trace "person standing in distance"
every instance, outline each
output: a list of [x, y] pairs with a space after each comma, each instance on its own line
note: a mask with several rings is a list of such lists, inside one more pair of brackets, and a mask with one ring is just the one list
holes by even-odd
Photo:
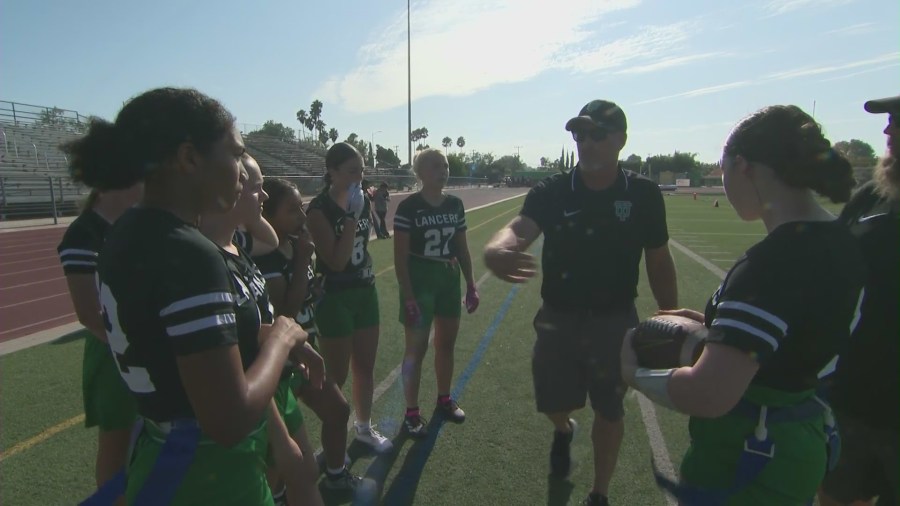
[[407, 405], [403, 427], [408, 434], [417, 438], [427, 437], [426, 420], [421, 416], [418, 402], [422, 363], [428, 348], [429, 335], [433, 322], [435, 350], [434, 366], [438, 389], [437, 410], [445, 419], [458, 423], [465, 421], [465, 413], [450, 395], [454, 364], [454, 348], [459, 331], [461, 308], [460, 274], [464, 277], [467, 285], [465, 303], [468, 313], [476, 311], [480, 298], [475, 283], [467, 240], [464, 204], [460, 198], [443, 193], [449, 174], [449, 163], [443, 152], [437, 149], [425, 149], [416, 156], [412, 167], [421, 182], [421, 190], [400, 202], [394, 221], [394, 258], [400, 293], [400, 321], [405, 328], [406, 346], [402, 370], [402, 378]]
[[618, 156], [625, 144], [627, 124], [624, 112], [615, 103], [594, 99], [565, 124], [576, 142], [580, 162], [573, 171], [549, 177], [530, 189], [520, 214], [496, 234], [485, 249], [485, 264], [498, 278], [511, 282], [524, 282], [535, 275], [534, 260], [524, 251], [543, 233], [541, 297], [544, 301], [533, 322], [537, 336], [533, 354], [532, 371], [538, 412], [546, 414], [555, 427], [550, 457], [551, 475], [565, 478], [571, 469], [570, 446], [576, 425], [568, 415], [584, 406], [589, 395], [594, 413], [592, 432], [594, 460], [594, 483], [585, 505], [606, 505], [609, 486], [624, 433], [623, 398], [626, 388], [621, 379], [618, 358], [624, 333], [639, 322], [634, 302], [641, 258], [644, 254], [650, 285], [660, 310], [677, 307], [677, 290], [674, 263], [670, 254], [663, 196], [654, 182], [619, 167]]
[[888, 151], [876, 168], [872, 180], [858, 189], [844, 208], [839, 218], [858, 240], [868, 272], [859, 323], [851, 337], [849, 346], [838, 361], [829, 396], [836, 413], [843, 440], [840, 459], [836, 468], [824, 480], [820, 504], [827, 506], [845, 505], [855, 501], [869, 501], [877, 496], [879, 505], [897, 505], [900, 497], [900, 405], [896, 402], [900, 394], [900, 324], [898, 320], [900, 269], [897, 257], [900, 246], [900, 96], [865, 102], [865, 110], [871, 113], [888, 114], [888, 124], [885, 130]]
[[[118, 366], [109, 348], [100, 309], [96, 277], [98, 256], [111, 225], [128, 209], [139, 201], [143, 192], [143, 182], [120, 190], [92, 189], [83, 211], [68, 227], [57, 249], [78, 320], [92, 334], [85, 339], [82, 374], [82, 389], [85, 414], [85, 427], [98, 427], [98, 444], [95, 471], [96, 484], [100, 487], [115, 475], [126, 463], [131, 431], [137, 416], [137, 407], [118, 371]], [[74, 169], [71, 177], [74, 182], [81, 182], [84, 174]], [[66, 144], [62, 149], [70, 154], [72, 144]]]
[[326, 188], [309, 203], [307, 211], [307, 226], [315, 244], [316, 272], [324, 277], [324, 294], [316, 309], [316, 323], [320, 332], [319, 346], [326, 363], [328, 381], [333, 381], [342, 388], [352, 367], [352, 392], [356, 416], [354, 438], [379, 453], [390, 451], [393, 445], [390, 440], [377, 431], [371, 423], [371, 415], [374, 391], [374, 369], [379, 337], [379, 307], [371, 256], [367, 249], [372, 225], [370, 205], [361, 186], [363, 175], [363, 157], [351, 144], [341, 142], [331, 146], [326, 155]]
[[390, 199], [389, 189], [387, 183], [382, 182], [373, 197], [374, 210], [378, 217], [377, 229], [376, 229], [378, 238], [383, 239], [387, 239], [391, 237], [387, 228], [386, 217], [388, 209], [388, 203]]

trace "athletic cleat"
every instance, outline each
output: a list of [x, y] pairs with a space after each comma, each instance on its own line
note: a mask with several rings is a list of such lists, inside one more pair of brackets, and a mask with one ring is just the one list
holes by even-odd
[[392, 442], [375, 430], [374, 425], [367, 428], [369, 429], [362, 430], [358, 425], [355, 426], [356, 432], [355, 439], [369, 446], [377, 453], [385, 453], [389, 451], [393, 448]]
[[[325, 473], [327, 463], [324, 455], [324, 451], [320, 450], [314, 454], [314, 458], [317, 464], [320, 473]], [[352, 463], [349, 455], [345, 453], [344, 466], [349, 468]]]
[[450, 399], [449, 401], [444, 403], [438, 402], [437, 405], [438, 409], [446, 419], [456, 423], [461, 423], [465, 421], [465, 413], [458, 405], [454, 399]]
[[587, 497], [581, 504], [583, 506], [609, 506], [608, 498], [598, 493], [590, 493]]
[[323, 481], [324, 486], [329, 490], [354, 492], [362, 481], [361, 477], [353, 475], [346, 467], [341, 472], [335, 475], [326, 472], [326, 475]]
[[404, 416], [403, 428], [411, 437], [420, 439], [428, 436], [427, 427], [426, 428], [427, 422], [421, 415], [416, 415], [412, 416]]
[[570, 418], [568, 421], [571, 428], [571, 432], [565, 433], [554, 430], [554, 437], [550, 454], [550, 470], [552, 476], [558, 478], [565, 478], [569, 475], [572, 465], [572, 461], [570, 453], [570, 445], [577, 427], [575, 420]]

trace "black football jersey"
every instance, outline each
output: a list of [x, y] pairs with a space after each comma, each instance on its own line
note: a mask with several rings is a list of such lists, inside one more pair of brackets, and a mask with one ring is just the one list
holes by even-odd
[[[127, 211], [114, 225], [101, 252], [98, 270], [100, 285], [100, 301], [110, 346], [120, 366], [120, 374], [137, 399], [139, 414], [152, 420], [163, 421], [195, 417], [181, 382], [176, 362], [176, 356], [191, 354], [218, 347], [235, 345], [240, 341], [235, 309], [236, 298], [232, 276], [220, 249], [210, 241], [194, 226], [184, 222], [169, 212], [157, 209], [135, 208]], [[243, 338], [250, 340], [257, 339], [258, 329]]]
[[866, 291], [861, 310], [860, 321], [847, 348], [838, 362], [830, 397], [836, 409], [862, 420], [870, 426], [885, 430], [895, 430], [900, 424], [900, 405], [896, 401], [900, 395], [900, 317], [900, 262], [897, 257], [900, 250], [900, 201], [887, 198], [877, 192], [874, 180], [858, 189], [842, 211], [840, 219], [856, 238], [864, 256], [867, 269]]
[[109, 223], [97, 213], [91, 210], [87, 210], [74, 220], [67, 229], [57, 249], [62, 267], [65, 274], [94, 274], [97, 269], [98, 256], [110, 227]]
[[410, 233], [410, 253], [428, 258], [443, 259], [449, 259], [456, 256], [453, 239], [457, 232], [466, 230], [465, 210], [462, 200], [452, 195], [446, 195], [443, 202], [438, 206], [433, 206], [427, 202], [421, 194], [417, 192], [404, 199], [398, 206], [394, 219], [394, 231]]
[[[338, 290], [348, 288], [374, 285], [374, 275], [371, 257], [367, 249], [371, 227], [371, 215], [369, 199], [365, 198], [363, 211], [356, 228], [354, 244], [351, 256], [345, 268], [340, 271], [334, 271], [324, 262], [317, 259], [314, 270], [324, 276], [324, 285], [326, 290]], [[344, 233], [343, 226], [347, 211], [339, 206], [327, 193], [320, 193], [308, 204], [308, 211], [316, 209], [322, 211], [338, 239]]]
[[789, 392], [798, 392], [817, 388], [820, 374], [835, 363], [838, 354], [848, 342], [852, 327], [856, 325], [864, 280], [864, 268], [860, 251], [850, 233], [837, 222], [795, 222], [781, 225], [760, 242], [753, 246], [736, 262], [709, 301], [705, 313], [706, 326], [711, 329], [709, 341], [722, 343], [751, 353], [760, 366], [752, 384]]
[[[281, 276], [288, 284], [292, 282], [294, 276], [292, 262], [279, 250], [277, 249], [267, 254], [253, 258], [262, 273], [263, 278], [267, 280]], [[300, 274], [306, 278], [308, 285], [308, 294], [300, 311], [293, 319], [309, 334], [309, 342], [313, 342], [318, 334], [318, 330], [315, 322], [314, 307], [315, 298], [313, 290], [315, 274], [311, 265], [305, 273]]]
[[230, 274], [235, 296], [235, 315], [242, 361], [245, 371], [255, 359], [259, 350], [258, 336], [260, 324], [272, 324], [274, 320], [274, 310], [265, 286], [265, 280], [254, 262], [241, 246], [237, 245], [238, 255], [233, 254], [223, 249], [221, 250]]

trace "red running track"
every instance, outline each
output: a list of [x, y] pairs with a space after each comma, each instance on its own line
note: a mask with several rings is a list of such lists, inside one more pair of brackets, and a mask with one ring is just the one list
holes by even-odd
[[0, 342], [6, 341], [72, 322], [76, 319], [56, 250], [58, 244], [65, 230], [65, 226], [18, 231], [0, 234]]
[[[65, 224], [53, 227], [0, 233], [0, 343], [77, 321], [57, 254], [56, 248], [66, 228]], [[466, 208], [472, 208], [524, 193], [528, 189], [518, 188], [468, 188], [447, 190], [463, 199]], [[389, 203], [388, 224], [392, 224], [394, 211], [397, 205], [407, 195], [395, 195]]]

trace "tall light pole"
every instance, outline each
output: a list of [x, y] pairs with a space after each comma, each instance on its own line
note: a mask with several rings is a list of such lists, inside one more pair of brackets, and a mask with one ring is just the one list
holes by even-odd
[[375, 169], [376, 167], [376, 162], [375, 157], [377, 153], [374, 142], [374, 135], [377, 133], [382, 133], [382, 131], [374, 131], [371, 135], [371, 141], [370, 146], [372, 150], [372, 164], [373, 164], [372, 168]]
[[520, 155], [519, 151], [522, 146], [514, 146], [517, 152], [517, 159], [520, 159]]
[[411, 122], [411, 33], [410, 10], [410, 0], [407, 0], [408, 50], [408, 133], [407, 137], [408, 149], [408, 158], [409, 168], [412, 169], [412, 148], [411, 131], [412, 133]]

